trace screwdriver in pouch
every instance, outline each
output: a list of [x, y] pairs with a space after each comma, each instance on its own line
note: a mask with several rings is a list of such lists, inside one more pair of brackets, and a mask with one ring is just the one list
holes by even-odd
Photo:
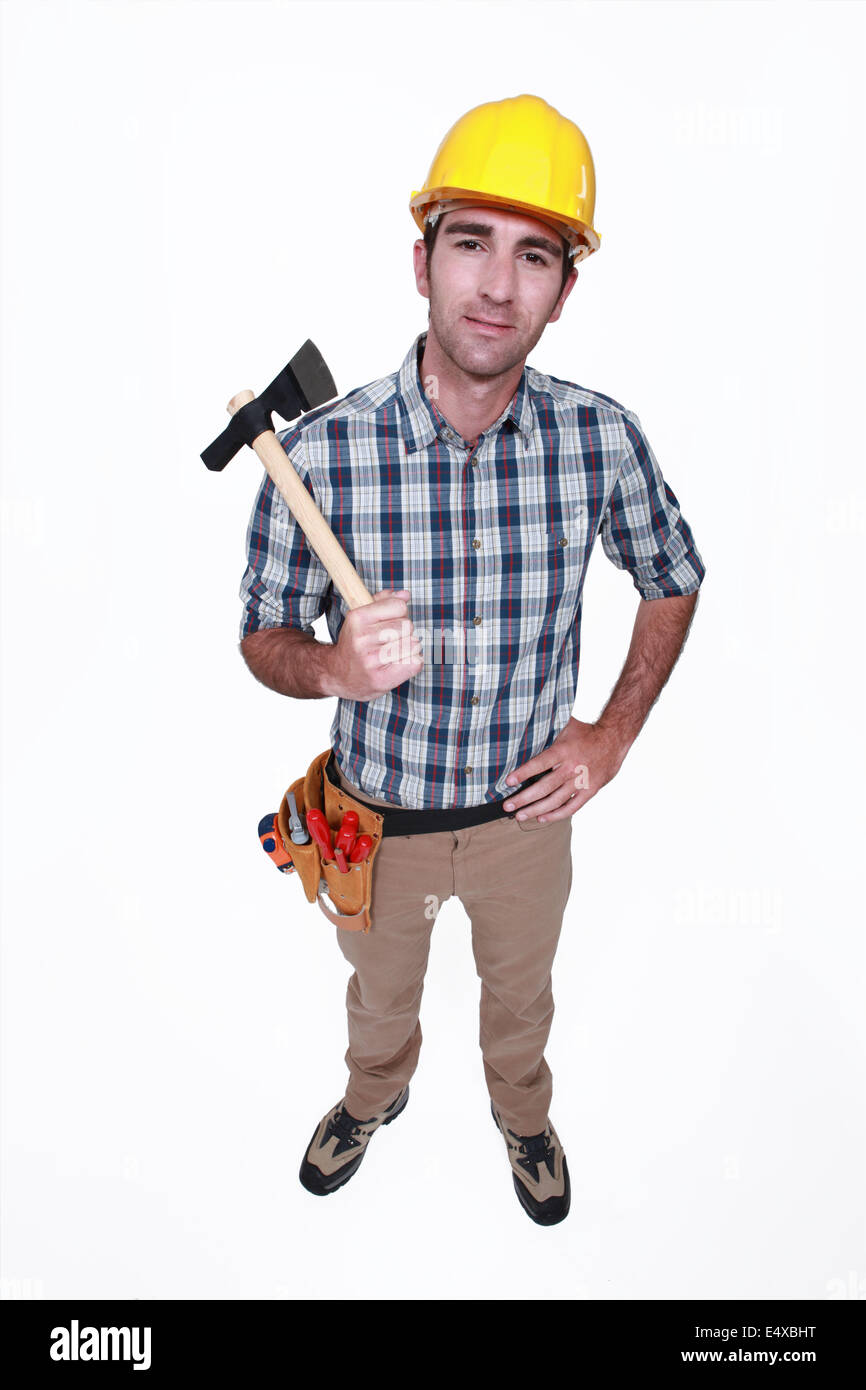
[[361, 834], [357, 839], [350, 855], [350, 862], [355, 863], [364, 862], [372, 849], [373, 841], [371, 836], [366, 834]]
[[334, 858], [330, 827], [323, 812], [317, 808], [310, 808], [306, 814], [307, 828], [318, 846], [325, 860], [329, 861]]
[[347, 860], [354, 843], [359, 824], [359, 818], [357, 813], [353, 811], [346, 811], [335, 841], [334, 852], [340, 872], [348, 873], [349, 869]]

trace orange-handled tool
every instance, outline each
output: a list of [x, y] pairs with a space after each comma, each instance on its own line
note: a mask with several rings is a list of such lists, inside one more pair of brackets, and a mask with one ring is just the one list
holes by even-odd
[[294, 871], [294, 867], [290, 854], [286, 851], [285, 846], [279, 831], [277, 812], [272, 812], [263, 817], [259, 823], [258, 830], [260, 841], [264, 850], [282, 872], [290, 873]]

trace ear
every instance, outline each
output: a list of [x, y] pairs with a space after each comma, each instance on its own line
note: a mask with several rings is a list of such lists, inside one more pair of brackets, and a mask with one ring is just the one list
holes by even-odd
[[427, 249], [423, 238], [415, 241], [413, 247], [413, 259], [417, 290], [421, 296], [430, 299], [430, 288], [427, 270]]
[[550, 324], [556, 322], [560, 316], [565, 303], [574, 287], [578, 277], [578, 269], [574, 267], [568, 277], [553, 312], [548, 321]]

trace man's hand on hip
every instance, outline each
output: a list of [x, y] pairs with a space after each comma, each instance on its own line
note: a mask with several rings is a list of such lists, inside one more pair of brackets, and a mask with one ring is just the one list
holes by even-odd
[[537, 818], [540, 823], [569, 818], [617, 774], [628, 749], [614, 733], [595, 724], [582, 722], [572, 717], [564, 730], [549, 747], [514, 770], [506, 780], [510, 785], [524, 781], [540, 772], [548, 772], [539, 781], [509, 798], [503, 806], [506, 811], [517, 809], [518, 819]]

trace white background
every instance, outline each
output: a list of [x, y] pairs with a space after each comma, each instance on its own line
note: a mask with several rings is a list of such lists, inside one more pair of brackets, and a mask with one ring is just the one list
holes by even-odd
[[[834, 1298], [866, 1295], [864, 1236], [863, 662], [864, 8], [856, 3], [463, 4], [113, 3], [2, 4], [2, 241], [3, 1291], [8, 1297], [605, 1299]], [[574, 885], [554, 970], [553, 1119], [568, 1153], [574, 1192], [569, 1220], [545, 1231], [522, 1213], [488, 1108], [478, 1044], [478, 989], [464, 908], [451, 899], [437, 921], [421, 1016], [425, 1040], [406, 1115], [374, 1139], [358, 1177], [325, 1202], [302, 1190], [296, 1172], [315, 1123], [345, 1090], [347, 966], [322, 915], [264, 859], [255, 828], [328, 739], [334, 702], [287, 701], [254, 682], [237, 649], [245, 532], [261, 469], [249, 449], [213, 476], [198, 455], [223, 427], [231, 394], [264, 387], [309, 335], [324, 353], [342, 393], [395, 370], [427, 318], [410, 269], [415, 228], [407, 206], [447, 128], [470, 106], [526, 91], [539, 94], [583, 127], [596, 161], [601, 250], [584, 264], [566, 310], [529, 357], [535, 367], [613, 396], [638, 413], [708, 568], [683, 658], [619, 775], [573, 822]], [[597, 547], [587, 583], [577, 718], [596, 718], [624, 662], [638, 595]]]

